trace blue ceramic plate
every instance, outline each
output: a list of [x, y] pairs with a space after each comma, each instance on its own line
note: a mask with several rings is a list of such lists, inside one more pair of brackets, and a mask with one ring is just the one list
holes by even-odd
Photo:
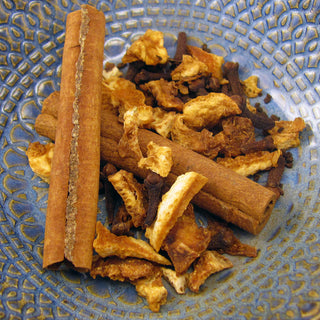
[[[320, 220], [319, 179], [320, 109], [319, 105], [320, 87], [319, 79], [320, 49], [320, 1], [193, 0], [117, 0], [109, 1], [45, 0], [0, 0], [0, 7], [0, 204], [0, 318], [9, 319], [169, 319], [319, 319], [320, 309]], [[279, 115], [283, 120], [301, 116], [308, 126], [301, 136], [302, 146], [293, 150], [294, 168], [286, 170], [283, 180], [285, 194], [278, 202], [270, 220], [260, 235], [255, 237], [237, 230], [240, 239], [260, 249], [257, 259], [233, 257], [234, 269], [211, 276], [198, 294], [189, 293], [179, 297], [168, 285], [168, 301], [159, 314], [152, 313], [144, 300], [137, 296], [132, 285], [112, 282], [106, 279], [98, 280], [73, 272], [48, 272], [41, 269], [48, 185], [35, 176], [29, 167], [25, 152], [29, 143], [36, 140], [44, 141], [34, 130], [35, 119], [40, 112], [43, 99], [59, 87], [66, 16], [68, 12], [78, 9], [82, 3], [88, 3], [103, 11], [106, 17], [105, 59], [118, 63], [133, 39], [150, 27], [165, 32], [165, 42], [171, 56], [174, 52], [178, 31], [186, 31], [192, 44], [199, 45], [206, 43], [213, 52], [240, 63], [241, 78], [254, 74], [260, 76], [260, 87], [274, 98], [268, 106], [268, 112]], [[103, 210], [98, 216], [103, 219]]]

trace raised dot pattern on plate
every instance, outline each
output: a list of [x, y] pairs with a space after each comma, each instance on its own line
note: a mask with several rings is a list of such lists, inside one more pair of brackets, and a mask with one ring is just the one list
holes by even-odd
[[[100, 1], [52, 0], [48, 1], [4, 0], [0, 2], [0, 212], [0, 318], [11, 319], [71, 318], [78, 319], [172, 319], [315, 319], [320, 312], [320, 280], [319, 162], [320, 96], [319, 73], [320, 53], [319, 43], [320, 5], [318, 1], [292, 1], [217, 0], [213, 1], [197, 0], [130, 0]], [[35, 176], [28, 166], [25, 152], [30, 141], [42, 139], [34, 132], [34, 122], [41, 109], [42, 100], [53, 91], [58, 90], [64, 39], [66, 13], [78, 9], [83, 2], [90, 4], [105, 12], [106, 26], [105, 59], [117, 63], [132, 41], [149, 28], [163, 30], [170, 55], [174, 53], [178, 31], [186, 31], [192, 44], [199, 45], [205, 42], [213, 52], [240, 63], [240, 75], [244, 78], [252, 74], [258, 75], [264, 92], [272, 95], [273, 99], [268, 108], [269, 112], [277, 114], [286, 119], [302, 116], [308, 126], [302, 136], [302, 147], [293, 150], [295, 164], [293, 169], [287, 170], [283, 179], [285, 194], [278, 203], [268, 224], [259, 236], [253, 237], [240, 231], [236, 232], [242, 240], [257, 246], [260, 250], [257, 259], [233, 258], [235, 268], [211, 277], [198, 295], [190, 293], [178, 297], [168, 285], [168, 301], [159, 314], [151, 314], [144, 300], [137, 296], [132, 286], [103, 279], [95, 280], [71, 271], [53, 272], [43, 271], [41, 266], [43, 238], [48, 185]], [[103, 219], [103, 208], [98, 216]]]

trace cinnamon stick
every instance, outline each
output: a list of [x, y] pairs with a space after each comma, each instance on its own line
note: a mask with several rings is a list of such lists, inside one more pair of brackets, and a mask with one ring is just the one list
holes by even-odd
[[[266, 188], [247, 178], [236, 173], [230, 169], [225, 168], [210, 159], [181, 146], [150, 131], [143, 129], [139, 129], [139, 144], [144, 155], [146, 155], [148, 142], [153, 141], [159, 145], [171, 147], [172, 151], [174, 163], [171, 172], [165, 180], [165, 184], [170, 187], [179, 175], [190, 171], [194, 171], [206, 176], [209, 180], [199, 193], [193, 198], [192, 202], [202, 208], [217, 216], [222, 218], [253, 234], [258, 234], [267, 222], [272, 211], [276, 200], [275, 194]], [[120, 157], [118, 151], [118, 144], [123, 132], [122, 125], [118, 122], [117, 117], [111, 114], [107, 111], [102, 111], [101, 118], [101, 157], [102, 159], [114, 164], [118, 167], [132, 172], [136, 175], [144, 179], [148, 175], [148, 170], [138, 168], [136, 159], [128, 157], [124, 158]], [[50, 137], [50, 132], [54, 130], [56, 118], [52, 117], [49, 126], [48, 115], [40, 114], [36, 121], [36, 131], [40, 134], [53, 139], [52, 134]]]
[[[63, 54], [60, 96], [60, 102], [58, 110], [58, 120], [56, 121], [55, 148], [52, 164], [46, 220], [43, 261], [43, 268], [56, 268], [65, 260], [70, 262], [79, 271], [89, 271], [92, 263], [92, 245], [95, 235], [99, 182], [100, 152], [100, 130], [101, 96], [104, 42], [105, 32], [105, 18], [103, 13], [88, 5], [83, 5], [80, 10], [72, 12], [67, 16], [65, 41]], [[49, 124], [50, 119], [47, 115], [45, 123]], [[55, 113], [51, 112], [51, 118]]]

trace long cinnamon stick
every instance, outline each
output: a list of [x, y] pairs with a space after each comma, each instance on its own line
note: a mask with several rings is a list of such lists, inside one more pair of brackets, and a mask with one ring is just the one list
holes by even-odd
[[94, 239], [97, 210], [99, 179], [100, 151], [100, 134], [101, 92], [105, 27], [105, 18], [103, 13], [88, 5], [83, 5], [80, 10], [72, 12], [67, 16], [65, 41], [63, 54], [60, 96], [60, 103], [58, 113], [58, 119], [56, 123], [55, 148], [52, 164], [46, 220], [43, 261], [43, 268], [55, 268], [62, 262], [66, 260], [72, 263], [74, 267], [80, 271], [89, 271], [92, 263], [92, 244]]
[[[149, 141], [153, 141], [159, 145], [171, 147], [172, 151], [174, 163], [170, 173], [165, 182], [168, 186], [172, 185], [178, 176], [188, 171], [195, 171], [207, 177], [209, 180], [199, 193], [193, 198], [192, 202], [202, 208], [224, 219], [253, 234], [258, 234], [267, 222], [275, 204], [276, 198], [273, 192], [251, 180], [238, 174], [231, 170], [226, 168], [203, 156], [183, 147], [148, 130], [139, 129], [139, 143], [144, 155], [146, 155], [147, 147]], [[101, 158], [119, 167], [132, 172], [141, 178], [145, 178], [148, 172], [137, 167], [137, 159], [128, 157], [124, 158], [120, 157], [118, 151], [118, 144], [123, 132], [122, 125], [118, 122], [117, 117], [106, 111], [102, 111], [101, 120]], [[53, 138], [50, 132], [54, 131], [55, 122], [55, 118], [41, 113], [36, 120], [36, 131], [40, 134], [48, 137]], [[50, 126], [47, 118], [51, 117]]]

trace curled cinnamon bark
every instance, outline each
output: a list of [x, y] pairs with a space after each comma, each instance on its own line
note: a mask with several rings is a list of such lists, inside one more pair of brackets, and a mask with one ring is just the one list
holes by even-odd
[[105, 21], [103, 13], [88, 5], [83, 5], [80, 10], [70, 13], [67, 18], [66, 27], [66, 35], [63, 56], [61, 81], [60, 100], [55, 138], [55, 149], [52, 164], [46, 220], [44, 246], [43, 263], [43, 268], [55, 268], [66, 259], [79, 271], [89, 271], [92, 263], [92, 245], [94, 240], [99, 186], [100, 160], [100, 130], [101, 94]]
[[[193, 203], [213, 214], [218, 216], [227, 221], [232, 223], [253, 234], [257, 234], [261, 231], [268, 220], [275, 204], [276, 198], [275, 194], [271, 191], [255, 182], [234, 172], [230, 169], [225, 168], [204, 156], [196, 153], [154, 133], [148, 130], [142, 129], [138, 129], [138, 135], [139, 141], [144, 157], [147, 153], [147, 146], [150, 141], [162, 146], [167, 146], [172, 149], [173, 161], [173, 165], [170, 173], [165, 180], [165, 185], [170, 187], [174, 182], [178, 176], [189, 171], [194, 171], [200, 173], [208, 178], [208, 182], [193, 199]], [[121, 158], [118, 152], [118, 143], [121, 138], [123, 133], [123, 129], [116, 116], [111, 114], [107, 111], [103, 111], [101, 119], [101, 158], [106, 161], [115, 164], [118, 168], [122, 168], [131, 172], [137, 176], [144, 179], [150, 171], [139, 168], [137, 163], [137, 159], [131, 157]], [[54, 129], [56, 121], [54, 117], [51, 117], [51, 123], [48, 122], [47, 115], [41, 114], [37, 118], [35, 131], [54, 140], [54, 136], [48, 136]], [[45, 124], [42, 121], [44, 115], [46, 119]]]

